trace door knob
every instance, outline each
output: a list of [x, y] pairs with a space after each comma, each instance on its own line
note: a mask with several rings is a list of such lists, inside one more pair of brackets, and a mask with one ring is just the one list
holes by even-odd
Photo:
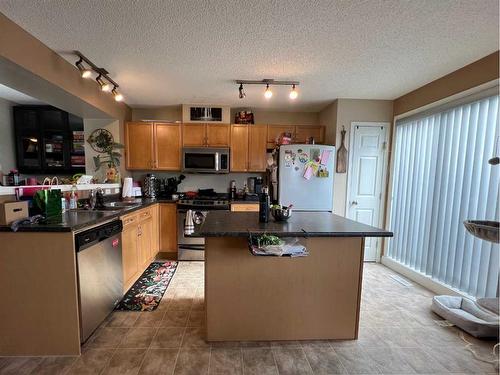
[[354, 205], [358, 205], [358, 202], [356, 201], [352, 201], [351, 204]]

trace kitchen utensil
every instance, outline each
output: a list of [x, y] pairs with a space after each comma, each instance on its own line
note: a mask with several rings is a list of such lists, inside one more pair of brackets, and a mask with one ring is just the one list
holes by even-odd
[[337, 152], [337, 159], [336, 172], [339, 173], [346, 173], [348, 156], [348, 151], [345, 146], [345, 136], [346, 132], [344, 126], [342, 127], [341, 136], [341, 144]]
[[290, 218], [292, 214], [292, 210], [290, 205], [290, 207], [284, 208], [272, 208], [271, 211], [273, 218], [274, 216], [275, 221], [286, 221]]

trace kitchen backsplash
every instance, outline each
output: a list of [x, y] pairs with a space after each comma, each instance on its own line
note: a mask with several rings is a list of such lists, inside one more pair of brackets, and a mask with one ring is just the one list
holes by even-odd
[[[193, 174], [183, 173], [187, 177], [179, 186], [179, 191], [183, 192], [188, 191], [197, 191], [198, 189], [211, 188], [215, 189], [216, 192], [223, 193], [228, 192], [230, 183], [231, 180], [235, 180], [237, 188], [241, 190], [249, 177], [265, 177], [265, 173], [240, 173], [218, 174]], [[157, 178], [162, 178], [177, 177], [182, 173], [170, 173], [160, 172], [158, 173], [154, 173]], [[146, 174], [143, 172], [133, 172], [132, 176], [134, 180], [142, 181]]]

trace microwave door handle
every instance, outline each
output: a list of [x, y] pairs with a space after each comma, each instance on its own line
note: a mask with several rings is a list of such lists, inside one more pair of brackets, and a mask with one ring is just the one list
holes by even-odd
[[219, 171], [219, 152], [215, 152], [215, 171]]

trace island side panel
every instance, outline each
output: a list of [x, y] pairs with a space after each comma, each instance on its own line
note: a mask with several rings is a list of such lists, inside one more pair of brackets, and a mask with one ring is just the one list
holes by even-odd
[[363, 254], [363, 238], [345, 237], [324, 237], [300, 239], [310, 252], [309, 256], [300, 258], [276, 257], [259, 257], [249, 254], [247, 238], [229, 237], [210, 237], [206, 239], [205, 270], [205, 297], [208, 341], [255, 340], [356, 339], [358, 330]]
[[35, 355], [80, 355], [79, 319], [75, 253], [72, 232], [56, 233], [25, 232], [21, 233], [0, 233], [0, 292], [4, 305], [0, 310], [0, 355], [30, 356]]

